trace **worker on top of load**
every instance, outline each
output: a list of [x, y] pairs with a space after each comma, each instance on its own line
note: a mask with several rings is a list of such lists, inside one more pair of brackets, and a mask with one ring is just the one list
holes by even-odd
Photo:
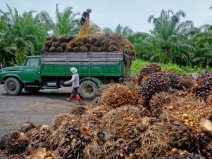
[[79, 88], [79, 76], [77, 72], [77, 69], [73, 67], [70, 69], [70, 70], [72, 74], [72, 79], [68, 81], [67, 81], [63, 84], [67, 84], [65, 85], [72, 83], [72, 92], [68, 100], [71, 102], [74, 96], [76, 96], [76, 100], [77, 99], [80, 106], [81, 102], [80, 100], [81, 100], [78, 90]]
[[84, 12], [83, 13], [80, 21], [81, 27], [82, 27], [86, 20], [87, 19], [91, 18], [90, 17], [90, 15], [89, 14], [93, 11], [90, 9], [88, 9]]

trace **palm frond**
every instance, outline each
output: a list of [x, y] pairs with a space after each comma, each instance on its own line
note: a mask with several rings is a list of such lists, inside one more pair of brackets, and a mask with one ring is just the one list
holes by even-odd
[[151, 23], [154, 18], [154, 15], [152, 15], [148, 17], [148, 22]]

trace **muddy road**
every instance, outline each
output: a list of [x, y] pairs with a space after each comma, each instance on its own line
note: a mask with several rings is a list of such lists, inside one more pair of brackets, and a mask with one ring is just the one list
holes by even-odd
[[[0, 85], [0, 137], [1, 137], [5, 134], [16, 130], [22, 126], [26, 121], [30, 121], [36, 124], [44, 124], [51, 125], [52, 122], [57, 115], [61, 113], [65, 113], [70, 112], [72, 106], [77, 104], [77, 102], [75, 98], [74, 101], [70, 103], [65, 99], [69, 96], [70, 88], [65, 88], [57, 90], [43, 90], [41, 91], [37, 94], [28, 94], [24, 93], [20, 95], [16, 96], [10, 96], [6, 95], [4, 89], [3, 85]], [[89, 103], [92, 101], [82, 101], [85, 103]]]

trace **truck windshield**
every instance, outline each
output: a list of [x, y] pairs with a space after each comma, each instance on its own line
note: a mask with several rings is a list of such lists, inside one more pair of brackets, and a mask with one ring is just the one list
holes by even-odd
[[31, 58], [27, 59], [27, 62], [25, 64], [25, 66], [38, 67], [39, 65], [39, 59], [37, 58]]

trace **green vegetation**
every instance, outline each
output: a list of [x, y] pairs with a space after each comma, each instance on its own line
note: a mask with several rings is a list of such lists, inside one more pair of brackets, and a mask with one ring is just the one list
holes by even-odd
[[[163, 70], [172, 71], [184, 74], [200, 73], [205, 69], [203, 68], [199, 68], [201, 67], [194, 68], [187, 66], [180, 66], [176, 64], [170, 63], [166, 63], [168, 64], [160, 64], [160, 65], [162, 69]], [[146, 61], [144, 61], [140, 59], [136, 59], [134, 60], [133, 61], [131, 67], [131, 74], [136, 75], [134, 74], [139, 74], [140, 71], [142, 67], [143, 67], [151, 63], [152, 62]], [[208, 70], [212, 70], [212, 68], [207, 68]]]
[[208, 67], [212, 67], [212, 25], [204, 25], [200, 27], [195, 27], [192, 21], [187, 20], [185, 21], [181, 21], [182, 18], [185, 18], [185, 14], [182, 10], [175, 13], [171, 10], [166, 11], [162, 10], [159, 17], [154, 17], [153, 15], [148, 18], [148, 21], [153, 24], [153, 30], [149, 33], [151, 34], [139, 32], [134, 33], [129, 27], [124, 27], [120, 25], [117, 26], [116, 31], [127, 37], [134, 45], [137, 53], [137, 57], [147, 61], [153, 62], [164, 63], [172, 63], [176, 64], [180, 66], [199, 67], [205, 68]]
[[56, 23], [52, 20], [47, 12], [36, 13], [35, 11], [25, 12], [20, 15], [17, 9], [12, 9], [7, 4], [8, 11], [2, 11], [0, 8], [0, 61], [6, 65], [17, 64], [22, 64], [26, 56], [40, 54], [41, 48], [42, 48], [47, 37], [51, 32], [51, 35], [69, 35], [76, 34], [79, 30], [79, 19], [74, 18], [80, 13], [73, 13], [71, 6], [67, 8], [62, 12], [59, 11], [58, 4], [56, 7]]
[[[115, 32], [119, 33], [128, 38], [130, 42], [134, 45], [137, 56], [136, 57], [145, 61], [134, 60], [132, 70], [133, 74], [138, 71], [138, 67], [142, 66], [147, 61], [161, 63], [161, 66], [167, 67], [173, 70], [177, 70], [178, 72], [187, 73], [185, 70], [192, 70], [195, 68], [207, 68], [211, 69], [212, 65], [212, 26], [206, 24], [200, 27], [195, 27], [192, 21], [187, 20], [183, 21], [181, 20], [186, 17], [184, 11], [179, 11], [175, 13], [171, 10], [162, 10], [160, 16], [156, 17], [153, 15], [148, 18], [148, 21], [153, 24], [153, 28], [150, 33], [134, 32], [130, 27], [119, 25], [115, 28]], [[73, 35], [78, 33], [80, 28], [79, 19], [77, 19], [78, 13], [74, 13], [72, 7], [66, 7], [63, 11], [59, 11], [59, 6], [56, 4], [56, 20], [52, 19], [49, 14], [45, 11], [38, 13], [34, 11], [25, 12], [21, 15], [17, 9], [12, 9], [7, 5], [7, 11], [2, 11], [0, 8], [0, 61], [6, 65], [17, 64], [22, 64], [25, 56], [40, 54], [41, 49], [44, 44], [45, 40], [48, 36], [56, 36]], [[109, 28], [104, 28], [104, 32], [113, 32], [113, 30]]]

